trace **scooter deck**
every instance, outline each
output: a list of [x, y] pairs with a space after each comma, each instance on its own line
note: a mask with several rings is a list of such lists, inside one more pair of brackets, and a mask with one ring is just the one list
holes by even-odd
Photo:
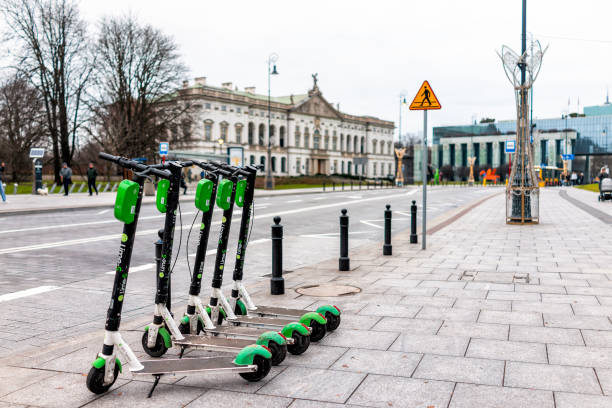
[[254, 372], [258, 369], [256, 365], [251, 365], [241, 366], [233, 363], [233, 356], [227, 357], [217, 357], [195, 358], [147, 360], [139, 362], [145, 367], [139, 371], [130, 371], [136, 375], [156, 375], [178, 373], [187, 373], [204, 372], [217, 373], [221, 372], [234, 373]]
[[[259, 337], [265, 330], [262, 330], [255, 327], [239, 326], [232, 325], [230, 326], [218, 326], [213, 329], [208, 329], [204, 328], [204, 333], [210, 336], [218, 336], [224, 338], [232, 338], [243, 339], [248, 338], [251, 342], [256, 341]], [[294, 342], [294, 338], [287, 338], [286, 340], [288, 345], [292, 345]]]
[[261, 306], [257, 306], [257, 309], [253, 310], [249, 310], [248, 313], [255, 316], [268, 317], [277, 317], [286, 319], [293, 318], [298, 318], [298, 319], [306, 313], [314, 311], [313, 310], [297, 309], [285, 308], [281, 307]]
[[221, 337], [203, 334], [205, 335], [184, 335], [184, 340], [172, 340], [175, 345], [201, 349], [205, 349], [210, 351], [231, 352], [237, 353], [246, 347], [254, 344], [254, 340]]
[[225, 319], [230, 324], [241, 326], [254, 327], [264, 327], [274, 329], [281, 329], [288, 324], [296, 322], [296, 319], [284, 318], [279, 318], [263, 317], [247, 315], [240, 315], [233, 319]]

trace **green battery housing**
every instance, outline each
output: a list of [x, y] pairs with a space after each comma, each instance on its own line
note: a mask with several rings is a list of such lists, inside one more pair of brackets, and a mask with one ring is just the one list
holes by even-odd
[[217, 206], [222, 209], [225, 210], [229, 209], [230, 203], [233, 187], [233, 181], [226, 179], [224, 179], [219, 182], [217, 192]]
[[198, 182], [196, 190], [195, 199], [195, 204], [196, 208], [205, 213], [209, 211], [211, 204], [211, 199], [213, 188], [213, 181], [208, 179], [203, 179]]
[[237, 182], [236, 186], [236, 190], [235, 201], [237, 206], [239, 207], [243, 207], [244, 203], [245, 193], [247, 185], [247, 180], [241, 180]]
[[156, 206], [159, 212], [164, 213], [167, 211], [168, 192], [170, 187], [170, 181], [166, 179], [163, 179], [158, 182], [157, 188], [156, 199]]
[[140, 187], [138, 183], [128, 180], [123, 180], [119, 185], [117, 192], [114, 208], [114, 215], [116, 219], [126, 224], [130, 224], [134, 222], [135, 214], [135, 209], [138, 198], [139, 190]]

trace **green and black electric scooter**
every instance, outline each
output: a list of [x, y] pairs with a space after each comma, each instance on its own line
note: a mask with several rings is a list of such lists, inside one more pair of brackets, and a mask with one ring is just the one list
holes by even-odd
[[246, 347], [235, 357], [214, 357], [175, 359], [164, 359], [139, 361], [130, 347], [123, 339], [119, 331], [122, 307], [126, 293], [126, 287], [130, 263], [141, 205], [144, 182], [149, 175], [154, 175], [167, 180], [175, 176], [170, 171], [153, 168], [128, 159], [100, 153], [99, 157], [134, 171], [135, 181], [125, 180], [119, 184], [114, 210], [115, 217], [124, 224], [114, 281], [111, 300], [107, 313], [104, 341], [102, 351], [94, 361], [88, 374], [86, 383], [89, 390], [97, 394], [105, 393], [114, 383], [123, 366], [117, 355], [122, 356], [132, 374], [137, 375], [151, 375], [156, 378], [149, 394], [151, 396], [162, 375], [181, 373], [221, 373], [236, 372], [248, 381], [259, 381], [267, 375], [271, 367], [270, 361], [271, 353], [264, 346], [254, 345]]
[[[295, 342], [287, 347], [289, 352], [296, 355], [301, 354], [307, 350], [310, 343], [310, 338], [315, 328], [325, 330], [326, 319], [318, 313], [314, 312], [306, 313], [298, 319], [291, 318], [287, 319], [279, 319], [249, 316], [239, 316], [235, 314], [234, 309], [221, 291], [222, 277], [224, 271], [229, 232], [234, 201], [243, 207], [248, 187], [248, 180], [243, 177], [249, 176], [248, 172], [243, 169], [215, 162], [218, 166], [233, 170], [242, 178], [239, 183], [240, 188], [234, 188], [228, 203], [228, 209], [224, 211], [221, 227], [222, 237], [219, 242], [215, 265], [213, 280], [213, 288], [210, 301], [212, 321], [220, 321], [219, 317], [224, 318], [229, 325], [264, 328], [275, 330], [280, 330], [298, 320], [299, 326], [308, 330], [309, 336], [302, 331], [295, 331], [291, 334]], [[237, 256], [237, 261], [240, 261], [241, 255], [240, 252]], [[243, 214], [250, 211], [245, 207]]]
[[[234, 284], [231, 294], [230, 303], [235, 314], [239, 315], [241, 319], [252, 317], [265, 317], [275, 319], [301, 319], [305, 316], [311, 316], [313, 311], [302, 309], [296, 309], [255, 305], [242, 281], [251, 220], [253, 213], [255, 183], [258, 167], [245, 165], [244, 170], [246, 174], [246, 187], [244, 191], [244, 208], [241, 219], [236, 260], [233, 275]], [[341, 310], [335, 305], [324, 305], [317, 308], [316, 313], [325, 317], [326, 322], [323, 326], [319, 320], [311, 320], [312, 333], [310, 337], [311, 341], [318, 341], [322, 339], [327, 331], [333, 331], [339, 327], [341, 319]], [[223, 168], [229, 165], [218, 164]]]
[[[196, 191], [195, 206], [203, 213], [200, 231], [200, 239], [196, 256], [195, 267], [192, 277], [187, 319], [181, 319], [181, 323], [178, 327], [167, 320], [165, 325], [160, 325], [157, 330], [165, 341], [159, 345], [155, 344], [151, 348], [149, 334], [143, 337], [143, 346], [146, 352], [152, 356], [157, 357], [162, 356], [171, 345], [181, 347], [181, 356], [186, 348], [193, 348], [214, 351], [239, 353], [242, 349], [254, 343], [265, 346], [272, 352], [271, 364], [278, 365], [283, 361], [287, 352], [286, 345], [287, 341], [283, 334], [272, 331], [264, 331], [255, 329], [245, 330], [225, 330], [229, 327], [216, 328], [198, 298], [207, 244], [212, 222], [212, 215], [219, 176], [231, 177], [231, 172], [203, 163], [196, 163], [207, 171], [206, 178], [199, 182]], [[170, 205], [175, 196], [167, 196], [167, 201], [163, 198], [170, 192], [163, 188], [158, 188], [158, 204], [166, 202]], [[169, 253], [161, 248], [160, 255], [156, 255], [160, 266], [158, 273], [163, 273], [160, 265], [164, 260], [169, 258]], [[165, 205], [158, 205], [158, 210], [166, 213], [167, 217], [176, 219]], [[158, 304], [155, 309], [164, 312], [163, 305]], [[166, 303], [166, 310], [171, 311], [168, 297]], [[200, 309], [199, 320], [195, 317], [196, 309]], [[157, 322], [161, 321], [159, 317], [155, 317]], [[221, 185], [227, 185], [222, 180]], [[151, 333], [149, 328], [146, 332]], [[164, 231], [168, 228], [167, 224]]]

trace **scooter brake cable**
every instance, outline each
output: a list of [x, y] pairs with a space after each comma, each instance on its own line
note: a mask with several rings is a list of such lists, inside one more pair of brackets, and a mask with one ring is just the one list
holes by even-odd
[[194, 225], [200, 213], [200, 210], [198, 209], [195, 215], [188, 234], [187, 239], [186, 246], [187, 248], [186, 253], [186, 257], [188, 269], [189, 276], [191, 279], [191, 273], [192, 271], [190, 266], [189, 255], [189, 244], [190, 236], [192, 232]]
[[174, 262], [170, 271], [170, 273], [172, 273], [178, 259], [180, 252], [182, 241], [182, 213], [180, 205], [180, 201], [178, 204], [179, 216], [180, 229], [179, 242], [178, 248], [176, 253]]

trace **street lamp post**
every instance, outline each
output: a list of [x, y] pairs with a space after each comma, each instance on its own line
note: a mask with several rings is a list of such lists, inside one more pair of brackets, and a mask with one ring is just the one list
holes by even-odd
[[402, 91], [399, 96], [399, 113], [398, 134], [398, 142], [401, 143], [402, 141], [401, 137], [402, 133], [401, 134], [402, 126], [402, 106], [407, 104], [405, 91]]
[[271, 136], [270, 132], [271, 128], [271, 78], [272, 75], [278, 75], [278, 74], [275, 62], [277, 61], [278, 55], [274, 53], [269, 55], [268, 62], [268, 132], [267, 155], [266, 171], [265, 180], [265, 189], [270, 190], [274, 189], [274, 182], [272, 173], [271, 156]]

